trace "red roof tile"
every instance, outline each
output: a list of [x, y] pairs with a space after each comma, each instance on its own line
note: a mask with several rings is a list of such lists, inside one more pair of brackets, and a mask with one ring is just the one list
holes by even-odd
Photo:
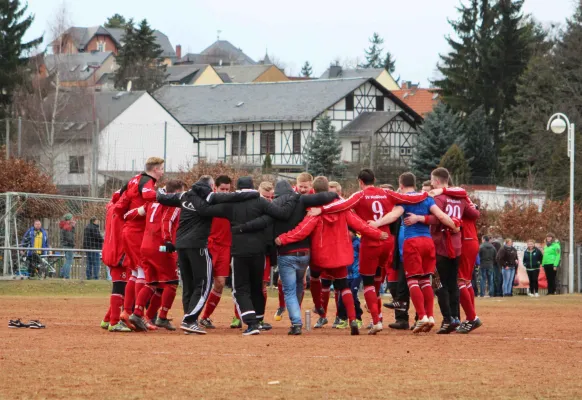
[[415, 111], [424, 117], [433, 110], [433, 108], [439, 101], [438, 90], [432, 89], [423, 89], [418, 88], [414, 89], [407, 89], [393, 90], [392, 92]]

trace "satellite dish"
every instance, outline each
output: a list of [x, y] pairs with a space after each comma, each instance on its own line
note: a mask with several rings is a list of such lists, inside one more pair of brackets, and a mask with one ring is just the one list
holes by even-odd
[[132, 80], [128, 81], [126, 90], [127, 92], [131, 92], [132, 85], [132, 81], [130, 81]]

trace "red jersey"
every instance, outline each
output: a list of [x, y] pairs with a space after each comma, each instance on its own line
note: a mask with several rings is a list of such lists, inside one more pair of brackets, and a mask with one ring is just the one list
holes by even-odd
[[144, 248], [157, 250], [166, 242], [170, 242], [175, 243], [176, 236], [176, 232], [178, 228], [180, 212], [180, 208], [161, 205], [160, 203], [155, 202], [147, 204], [147, 212], [145, 220], [146, 227], [141, 246], [142, 251]]
[[120, 198], [120, 191], [118, 191], [113, 194], [111, 201], [106, 205], [105, 234], [102, 250], [102, 260], [104, 264], [110, 267], [118, 267], [123, 257], [123, 248], [121, 239], [124, 223], [123, 216], [117, 213], [116, 212], [116, 204]]
[[[452, 218], [456, 218], [460, 220], [469, 219], [476, 220], [479, 216], [479, 212], [473, 207], [468, 206], [467, 198], [457, 198], [447, 194], [442, 194], [434, 198], [436, 205], [443, 211]], [[436, 254], [445, 257], [449, 257], [447, 238], [449, 237], [449, 233], [444, 231], [449, 229], [441, 224], [431, 225], [431, 235], [435, 244]], [[462, 242], [461, 241], [462, 237], [460, 232], [456, 233], [450, 232], [450, 244], [454, 250], [455, 256], [458, 257], [461, 255]]]
[[[325, 214], [353, 209], [358, 216], [365, 221], [381, 219], [384, 215], [392, 211], [396, 204], [412, 204], [417, 203], [423, 200], [427, 197], [427, 193], [419, 194], [401, 194], [386, 189], [370, 186], [361, 191], [355, 193], [347, 199], [338, 201], [322, 207], [322, 214]], [[369, 246], [381, 246], [387, 242], [378, 240], [362, 237], [362, 245]], [[385, 225], [379, 228], [390, 235], [390, 225]]]
[[[116, 203], [116, 209], [124, 215], [128, 214], [149, 202], [154, 202], [156, 199], [156, 190], [155, 186], [156, 180], [145, 173], [141, 173], [133, 178], [127, 183], [127, 187], [121, 199]], [[146, 223], [144, 218], [129, 218], [125, 217], [126, 223], [125, 228], [143, 231]]]
[[232, 244], [232, 240], [231, 225], [229, 220], [225, 218], [221, 218], [215, 217], [212, 221], [210, 233], [208, 241], [208, 246], [213, 245], [226, 247], [230, 248]]
[[444, 188], [443, 193], [451, 197], [460, 198], [465, 199], [467, 206], [474, 210], [467, 213], [463, 213], [462, 220], [462, 236], [463, 240], [473, 240], [477, 241], [478, 239], [476, 224], [476, 220], [481, 216], [479, 212], [468, 196], [466, 190], [461, 188]]

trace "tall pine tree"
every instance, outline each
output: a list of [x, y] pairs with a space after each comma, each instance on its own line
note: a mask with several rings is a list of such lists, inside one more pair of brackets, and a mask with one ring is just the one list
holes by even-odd
[[311, 77], [312, 73], [312, 67], [309, 62], [310, 61], [306, 61], [301, 70], [301, 75], [304, 77]]
[[341, 142], [336, 132], [335, 127], [328, 116], [324, 116], [317, 122], [317, 130], [308, 143], [305, 156], [306, 156], [307, 167], [309, 172], [314, 175], [318, 175], [331, 176], [341, 172], [342, 166], [340, 165], [341, 159]]
[[34, 20], [34, 15], [26, 15], [27, 9], [27, 4], [21, 7], [20, 0], [4, 0], [0, 2], [0, 119], [8, 114], [8, 108], [12, 102], [13, 93], [15, 88], [22, 80], [22, 75], [18, 74], [18, 70], [26, 61], [27, 53], [42, 43], [43, 36], [27, 42], [23, 42], [23, 38], [30, 27]]
[[391, 53], [387, 51], [383, 62], [383, 66], [385, 70], [391, 74], [395, 71], [395, 64], [396, 60], [393, 58]]
[[132, 80], [132, 87], [136, 90], [154, 90], [162, 85], [164, 80], [166, 67], [162, 63], [160, 58], [163, 51], [156, 41], [154, 32], [144, 18], [140, 23], [138, 28], [134, 28], [132, 19], [127, 23], [123, 39], [124, 45], [120, 50], [117, 57], [117, 62], [119, 66], [115, 76], [115, 86], [120, 89], [124, 89], [128, 81]]
[[381, 47], [384, 41], [377, 32], [373, 32], [373, 37], [369, 39], [370, 47], [365, 51], [366, 57], [366, 63], [362, 66], [365, 68], [384, 68], [384, 60], [382, 60], [382, 55], [383, 47]]
[[448, 170], [455, 185], [469, 184], [471, 176], [471, 170], [462, 149], [457, 144], [453, 144], [447, 151], [440, 160], [439, 167], [443, 167]]
[[117, 13], [110, 17], [109, 17], [104, 25], [105, 28], [125, 28], [126, 25], [128, 21], [127, 21], [125, 17]]
[[441, 158], [454, 143], [462, 142], [462, 137], [463, 125], [461, 119], [443, 103], [437, 105], [431, 113], [426, 118], [420, 130], [417, 141], [417, 147], [412, 159], [412, 168], [415, 174], [421, 179], [427, 179], [430, 175], [431, 171], [439, 165]]
[[493, 149], [493, 139], [490, 131], [487, 125], [487, 117], [483, 107], [479, 107], [464, 119], [463, 138], [463, 147], [466, 159], [469, 163], [472, 174], [472, 182], [476, 184], [490, 184], [495, 171], [496, 159], [496, 155]]

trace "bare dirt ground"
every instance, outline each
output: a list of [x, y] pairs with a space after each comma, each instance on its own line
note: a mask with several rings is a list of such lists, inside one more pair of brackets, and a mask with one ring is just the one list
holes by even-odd
[[[582, 399], [582, 296], [558, 296], [538, 298], [477, 299], [478, 314], [484, 322], [484, 327], [468, 335], [439, 336], [433, 333], [414, 336], [408, 332], [386, 330], [375, 336], [350, 337], [349, 332], [326, 328], [295, 337], [287, 337], [288, 319], [278, 322], [271, 320], [278, 303], [276, 297], [269, 298], [268, 316], [275, 329], [256, 337], [242, 337], [241, 331], [228, 328], [232, 312], [231, 296], [225, 295], [214, 317], [217, 329], [205, 336], [185, 335], [179, 332], [163, 332], [112, 334], [98, 328], [108, 303], [106, 284], [79, 291], [65, 284], [65, 290], [55, 290], [61, 284], [52, 282], [47, 292], [20, 282], [0, 282], [0, 399], [62, 398], [117, 399], [223, 399], [230, 398], [277, 399], [320, 398], [525, 399]], [[45, 330], [7, 329], [7, 320], [16, 317], [24, 319], [40, 318], [47, 326]], [[171, 312], [175, 318], [179, 316], [179, 309]]]

